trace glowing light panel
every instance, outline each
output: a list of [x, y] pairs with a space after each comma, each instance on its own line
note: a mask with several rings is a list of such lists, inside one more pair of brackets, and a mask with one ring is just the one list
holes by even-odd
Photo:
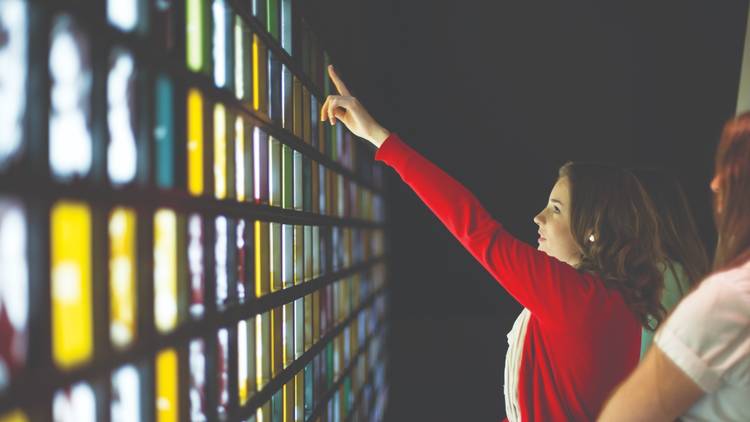
[[58, 366], [65, 370], [85, 362], [91, 357], [93, 350], [91, 249], [91, 216], [89, 208], [85, 204], [74, 202], [59, 202], [52, 207], [50, 227], [51, 235], [51, 279], [53, 359]]

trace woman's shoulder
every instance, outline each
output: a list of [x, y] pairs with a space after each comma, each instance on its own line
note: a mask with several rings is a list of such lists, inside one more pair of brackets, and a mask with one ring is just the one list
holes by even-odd
[[708, 276], [700, 285], [696, 292], [702, 291], [706, 294], [714, 293], [728, 296], [739, 295], [738, 299], [745, 299], [750, 300], [750, 259], [747, 262], [729, 269], [719, 271]]
[[733, 315], [729, 320], [739, 323], [750, 323], [750, 261], [741, 265], [711, 274], [691, 293], [682, 301], [675, 312], [683, 318], [693, 318], [695, 323], [707, 322], [713, 319], [726, 319], [729, 314]]

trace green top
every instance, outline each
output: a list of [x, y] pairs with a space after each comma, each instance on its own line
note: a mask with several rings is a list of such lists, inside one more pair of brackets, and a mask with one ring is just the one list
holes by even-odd
[[[672, 262], [673, 272], [672, 268], [667, 266], [664, 271], [664, 291], [661, 300], [662, 305], [666, 310], [668, 315], [672, 311], [675, 306], [679, 303], [683, 296], [687, 294], [690, 288], [685, 271], [679, 263]], [[643, 328], [641, 342], [641, 358], [644, 357], [653, 340], [654, 332]], [[656, 323], [652, 319], [651, 323]]]

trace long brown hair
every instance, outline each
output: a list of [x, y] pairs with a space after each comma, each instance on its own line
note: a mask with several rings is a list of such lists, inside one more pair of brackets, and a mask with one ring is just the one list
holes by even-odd
[[[674, 263], [680, 264], [684, 270], [687, 277], [688, 286], [692, 286], [704, 277], [710, 267], [708, 255], [701, 239], [692, 213], [685, 194], [679, 182], [675, 176], [660, 169], [641, 169], [632, 169], [639, 181], [653, 203], [659, 222], [659, 234], [662, 248], [670, 266]], [[678, 289], [682, 288], [678, 282]]]
[[645, 328], [654, 329], [649, 322], [649, 317], [656, 320], [657, 326], [663, 319], [666, 313], [660, 301], [663, 288], [663, 276], [658, 266], [663, 259], [658, 233], [658, 220], [650, 200], [634, 175], [626, 170], [609, 165], [569, 162], [560, 169], [558, 177], [567, 177], [571, 187], [571, 216], [570, 227], [574, 238], [581, 250], [582, 258], [579, 270], [597, 274], [608, 287], [616, 289], [621, 293], [626, 303]]
[[714, 269], [725, 269], [739, 264], [750, 258], [750, 112], [745, 112], [726, 123], [717, 149], [715, 167], [718, 184], [718, 190], [715, 196], [715, 217], [718, 235], [718, 242], [714, 262]]

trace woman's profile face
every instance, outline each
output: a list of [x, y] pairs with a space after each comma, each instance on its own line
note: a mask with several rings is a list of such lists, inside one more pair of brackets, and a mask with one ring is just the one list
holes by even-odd
[[550, 193], [547, 205], [539, 214], [534, 217], [534, 221], [539, 227], [538, 250], [545, 252], [546, 254], [575, 267], [581, 262], [581, 252], [573, 237], [570, 227], [571, 198], [570, 189], [570, 183], [568, 177], [562, 177], [557, 180]]

